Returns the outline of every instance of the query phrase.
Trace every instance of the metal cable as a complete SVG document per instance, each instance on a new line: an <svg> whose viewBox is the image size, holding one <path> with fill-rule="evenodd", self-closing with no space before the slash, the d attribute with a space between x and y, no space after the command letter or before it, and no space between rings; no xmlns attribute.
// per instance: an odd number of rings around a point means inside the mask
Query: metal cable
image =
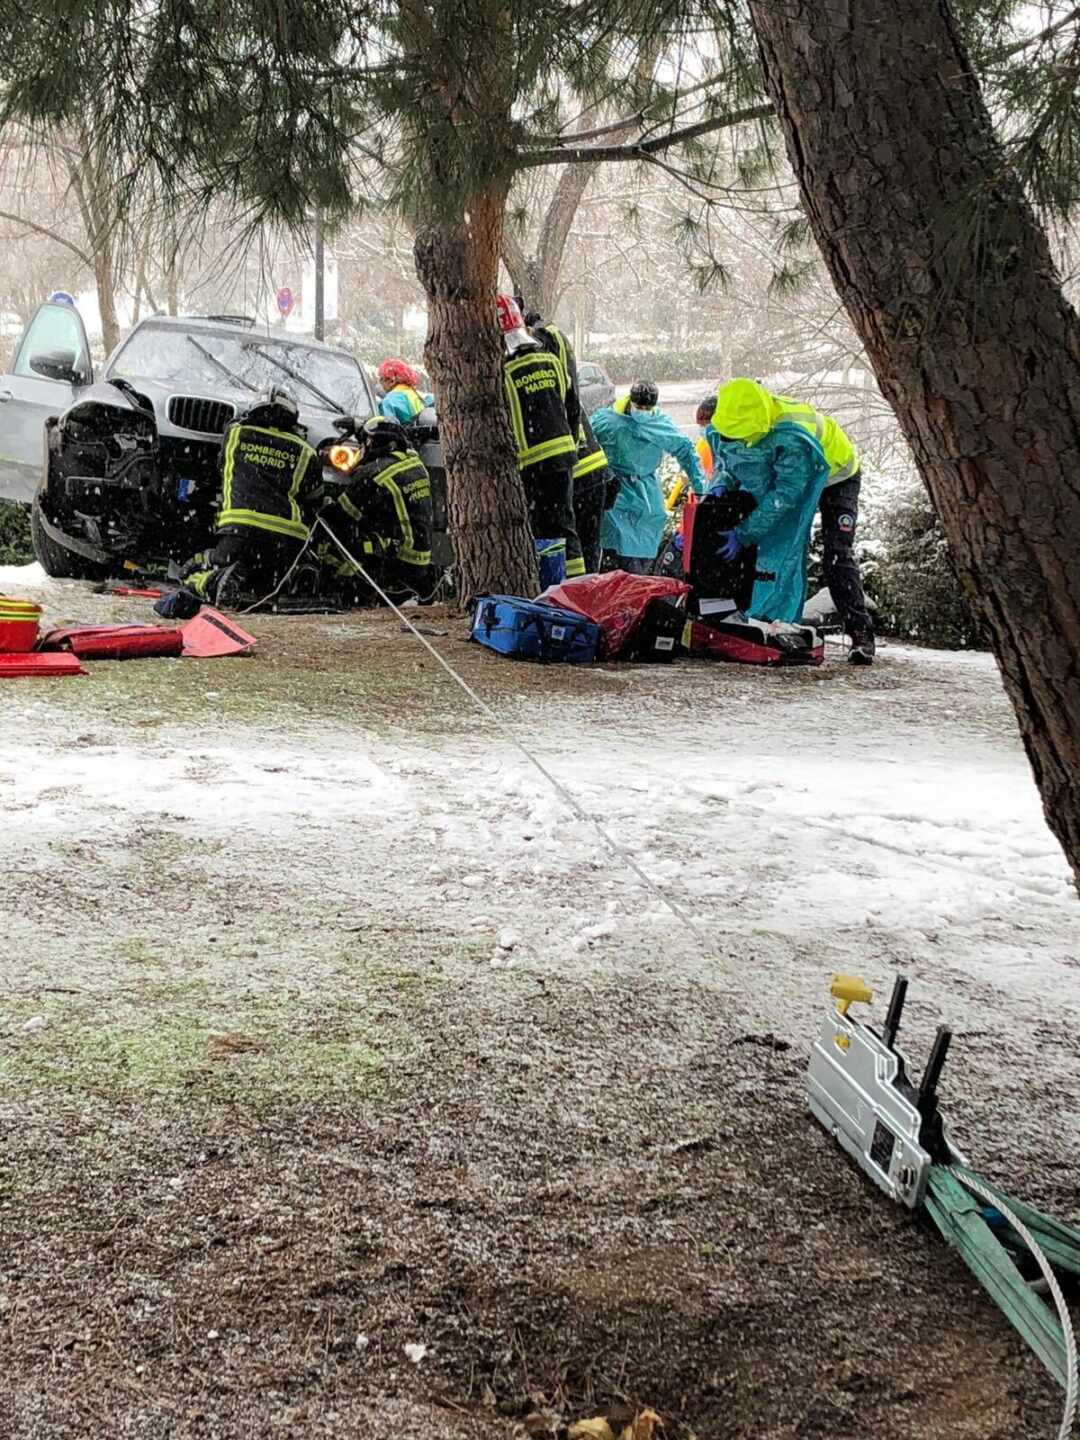
<svg viewBox="0 0 1080 1440"><path fill-rule="evenodd" d="M1078 1361L1076 1340L1070 1314L1058 1281L1044 1253L1029 1230L1002 1199L985 1187L967 1170L961 1170L954 1166L950 1171L961 1185L970 1190L1003 1215L1013 1229L1018 1233L1033 1256L1053 1298L1062 1328L1066 1354L1066 1395L1064 1413L1056 1440L1072 1440L1078 1399Z"/></svg>
<svg viewBox="0 0 1080 1440"><path fill-rule="evenodd" d="M593 826L605 844L634 874L648 890L690 930L704 947L709 948L709 939L695 921L668 895L664 893L640 866L633 856L616 842L599 819L585 811L573 795L518 738L511 728L472 688L468 683L430 643L349 551L320 515L316 520L344 556L372 589L391 609L484 715L494 722L507 736L511 742L539 772L577 819Z"/></svg>

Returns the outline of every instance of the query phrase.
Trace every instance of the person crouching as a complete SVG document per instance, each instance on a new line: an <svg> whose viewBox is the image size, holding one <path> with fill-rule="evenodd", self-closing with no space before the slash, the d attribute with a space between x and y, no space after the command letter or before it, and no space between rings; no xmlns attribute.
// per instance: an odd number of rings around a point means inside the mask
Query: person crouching
<svg viewBox="0 0 1080 1440"><path fill-rule="evenodd" d="M322 466L300 423L297 403L287 391L275 388L226 427L219 456L221 504L216 520L213 547L192 560L183 572L182 589L203 602L226 605L269 596L280 584L308 542L309 528L306 517L322 487Z"/></svg>
<svg viewBox="0 0 1080 1440"><path fill-rule="evenodd" d="M403 427L377 414L358 428L359 456L346 489L324 505L319 514L319 527L326 527L353 558L349 560L327 536L319 546L319 558L341 578L353 584L357 601L379 604L380 598L360 572L360 568L393 599L409 594L426 596L434 586L431 563L432 507L430 477L417 452L411 448Z"/></svg>

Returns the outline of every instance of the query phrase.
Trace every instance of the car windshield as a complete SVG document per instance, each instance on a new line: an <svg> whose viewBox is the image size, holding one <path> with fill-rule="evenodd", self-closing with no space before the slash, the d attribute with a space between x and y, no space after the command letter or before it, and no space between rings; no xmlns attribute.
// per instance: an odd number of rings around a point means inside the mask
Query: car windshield
<svg viewBox="0 0 1080 1440"><path fill-rule="evenodd" d="M274 388L289 390L302 407L337 411L349 414L364 412L372 407L359 364L346 355L248 332L227 335L199 329L145 325L133 332L110 368L109 376L133 381L150 380L169 385L188 386L213 392L228 389L260 394Z"/></svg>

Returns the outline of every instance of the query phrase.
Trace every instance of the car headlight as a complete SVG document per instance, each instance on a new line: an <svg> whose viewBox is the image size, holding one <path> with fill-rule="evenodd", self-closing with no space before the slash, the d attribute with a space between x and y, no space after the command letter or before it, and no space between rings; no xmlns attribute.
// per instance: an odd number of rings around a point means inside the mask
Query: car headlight
<svg viewBox="0 0 1080 1440"><path fill-rule="evenodd" d="M327 456L330 465L337 470L345 474L351 473L359 464L361 453L359 446L347 444L338 444L331 447Z"/></svg>

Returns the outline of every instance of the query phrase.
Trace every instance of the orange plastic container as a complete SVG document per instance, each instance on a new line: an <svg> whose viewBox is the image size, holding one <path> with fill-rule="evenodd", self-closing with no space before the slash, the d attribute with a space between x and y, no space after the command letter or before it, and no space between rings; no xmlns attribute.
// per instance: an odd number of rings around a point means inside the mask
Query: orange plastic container
<svg viewBox="0 0 1080 1440"><path fill-rule="evenodd" d="M37 642L41 612L41 606L31 601L0 596L0 653L27 653L33 650Z"/></svg>

